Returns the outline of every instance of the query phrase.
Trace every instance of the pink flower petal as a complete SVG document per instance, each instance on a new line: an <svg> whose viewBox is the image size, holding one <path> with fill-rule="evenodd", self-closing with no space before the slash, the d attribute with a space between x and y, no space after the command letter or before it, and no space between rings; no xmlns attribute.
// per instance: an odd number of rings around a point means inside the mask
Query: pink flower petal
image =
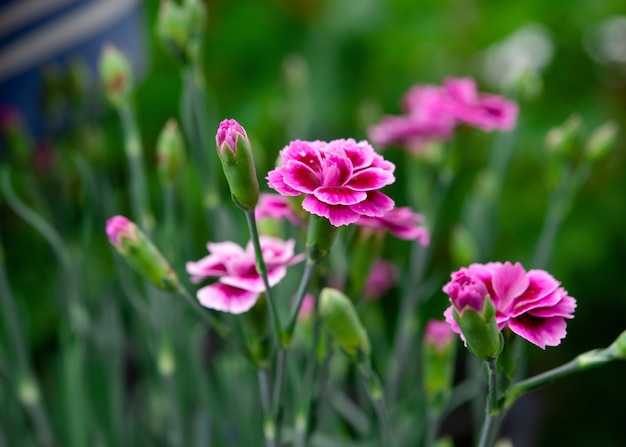
<svg viewBox="0 0 626 447"><path fill-rule="evenodd" d="M321 179L319 178L317 173L308 166L299 161L289 161L286 166L282 168L283 172L283 182L298 192L311 194L317 187L321 186Z"/></svg>
<svg viewBox="0 0 626 447"><path fill-rule="evenodd" d="M356 191L347 187L337 186L335 187L321 187L316 190L314 194L317 199L330 205L353 205L363 201L367 198L367 193L362 191Z"/></svg>
<svg viewBox="0 0 626 447"><path fill-rule="evenodd" d="M291 142L288 146L283 149L280 153L283 163L293 160L298 161L306 165L316 172L321 173L321 156L319 150L319 146L318 142L312 142L297 140Z"/></svg>
<svg viewBox="0 0 626 447"><path fill-rule="evenodd" d="M204 287L198 290L197 295L198 300L204 307L234 314L239 314L248 311L256 302L260 293L251 292L221 283L216 283Z"/></svg>
<svg viewBox="0 0 626 447"><path fill-rule="evenodd" d="M284 172L282 166L269 172L266 178L268 181L268 185L282 195L289 196L297 196L303 193L287 185L284 181Z"/></svg>
<svg viewBox="0 0 626 447"><path fill-rule="evenodd" d="M343 186L351 177L353 173L353 168L351 162L347 157L336 154L329 154L323 164L323 178L322 185L330 187L333 186Z"/></svg>
<svg viewBox="0 0 626 447"><path fill-rule="evenodd" d="M497 309L503 312L507 312L513 304L513 300L523 293L527 289L529 284L529 280L524 269L520 263L512 264L508 261L495 271L492 281L495 294L492 298Z"/></svg>
<svg viewBox="0 0 626 447"><path fill-rule="evenodd" d="M365 191L382 188L394 182L395 178L393 174L381 168L368 168L355 173L346 185L355 190Z"/></svg>
<svg viewBox="0 0 626 447"><path fill-rule="evenodd" d="M339 143L342 149L351 162L354 170L361 169L370 166L374 157L375 150L365 141L357 143L352 138L347 140L338 140Z"/></svg>
<svg viewBox="0 0 626 447"><path fill-rule="evenodd" d="M548 307L532 309L528 313L536 317L554 317L573 318L573 313L577 306L576 301L574 298L568 296L564 296L558 303L552 306ZM566 295L567 291L566 293L563 289L562 295Z"/></svg>
<svg viewBox="0 0 626 447"><path fill-rule="evenodd" d="M259 294L265 291L265 287L262 279L255 270L254 274L231 276L223 276L219 279L221 283L237 288ZM270 287L272 287L279 283L286 275L286 267L277 267L268 270L268 280Z"/></svg>
<svg viewBox="0 0 626 447"><path fill-rule="evenodd" d="M547 346L557 346L566 335L566 321L561 317L551 317L547 318L535 317L528 314L524 314L516 318L508 321L509 328L515 333L543 349Z"/></svg>
<svg viewBox="0 0 626 447"><path fill-rule="evenodd" d="M191 275L191 283L197 283L209 278L214 277L218 277L226 273L227 271L226 267L219 257L210 255L195 262L186 262L186 272Z"/></svg>
<svg viewBox="0 0 626 447"><path fill-rule="evenodd" d="M302 205L304 209L311 213L319 216L328 218L331 224L335 226L347 225L355 222L359 219L359 214L351 210L352 207L340 205L329 205L321 201L314 196L309 195L304 198Z"/></svg>
<svg viewBox="0 0 626 447"><path fill-rule="evenodd" d="M367 199L357 204L349 206L351 210L358 215L363 215L373 217L381 217L388 211L392 209L394 205L394 201L384 194L378 191L368 191L367 195Z"/></svg>

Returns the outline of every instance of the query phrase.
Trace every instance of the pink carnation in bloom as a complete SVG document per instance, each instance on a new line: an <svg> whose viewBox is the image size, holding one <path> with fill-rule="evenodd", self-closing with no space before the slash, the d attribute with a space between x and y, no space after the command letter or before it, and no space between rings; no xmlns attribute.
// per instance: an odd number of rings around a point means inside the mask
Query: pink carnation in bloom
<svg viewBox="0 0 626 447"><path fill-rule="evenodd" d="M557 346L566 334L566 318L573 318L573 313L576 307L576 300L568 295L567 291L561 287L559 282L547 272L542 270L531 270L526 272L520 263L507 263L493 262L485 264L473 264L452 274L452 280L444 286L444 292L449 293L462 286L454 286L453 283L464 282L469 278L473 281L480 282L485 286L496 309L496 321L500 330L507 326L511 331L543 349L547 346ZM444 313L446 320L455 332L460 333L459 327L452 315L452 305Z"/></svg>
<svg viewBox="0 0 626 447"><path fill-rule="evenodd" d="M461 124L472 126L488 132L493 130L508 131L515 126L518 108L516 103L496 95L479 93L474 80L470 78L446 78L442 86L430 85L417 85L410 88L402 99L402 107L406 115L396 116L384 116L380 122L369 128L368 135L377 146L384 147L394 144L402 144L411 149L420 148L429 140L445 141L451 138L455 127Z"/></svg>
<svg viewBox="0 0 626 447"><path fill-rule="evenodd" d="M303 208L313 214L327 218L333 226L347 225L355 222L362 216L380 217L393 208L394 200L377 190L394 182L394 165L375 152L371 145L365 141L357 142L352 139L340 139L328 142L318 141L313 142L297 140L292 142L281 151L282 165L269 172L267 177L269 186L283 195L290 196L306 195L302 203Z"/></svg>
<svg viewBox="0 0 626 447"><path fill-rule="evenodd" d="M255 209L255 216L257 220L268 218L279 220L285 219L300 227L303 223L301 219L294 213L285 197L278 194L268 193L261 193L259 197L259 201Z"/></svg>
<svg viewBox="0 0 626 447"><path fill-rule="evenodd" d="M397 282L398 273L396 267L391 262L381 258L379 258L374 263L364 286L364 296L366 299L375 300L380 298Z"/></svg>
<svg viewBox="0 0 626 447"><path fill-rule="evenodd" d="M422 224L424 219L422 215L414 212L408 207L399 207L386 212L383 216L377 217L361 216L356 223L360 226L388 232L398 238L406 240L417 240L421 245L426 246L430 243L430 238L428 230Z"/></svg>
<svg viewBox="0 0 626 447"><path fill-rule="evenodd" d="M197 283L209 278L219 278L217 282L204 287L198 290L197 297L200 303L205 307L235 314L246 312L255 304L258 298L265 290L262 278L257 272L255 264L255 255L252 243L248 243L245 249L233 242L207 243L209 255L196 262L187 262L186 269L191 276L191 281ZM260 236L260 245L268 271L269 285L273 287L284 278L288 266L304 260L304 255L294 255L295 242L291 240L285 241L277 238L266 236Z"/></svg>

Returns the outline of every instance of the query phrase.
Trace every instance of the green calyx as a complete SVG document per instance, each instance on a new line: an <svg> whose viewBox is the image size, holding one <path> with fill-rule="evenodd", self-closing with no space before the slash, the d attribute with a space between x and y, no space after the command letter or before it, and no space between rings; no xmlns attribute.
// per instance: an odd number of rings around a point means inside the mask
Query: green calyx
<svg viewBox="0 0 626 447"><path fill-rule="evenodd" d="M306 247L307 257L309 261L317 264L323 260L329 253L336 236L338 229L338 227L333 226L328 219L315 215L311 215L308 225Z"/></svg>
<svg viewBox="0 0 626 447"><path fill-rule="evenodd" d="M479 358L483 360L490 358L496 358L501 352L503 345L503 338L495 319L495 308L491 300L487 297L484 302L483 309L481 313L470 307L466 308L460 313L454 308L453 315L459 326L465 338L467 345L471 352Z"/></svg>
<svg viewBox="0 0 626 447"><path fill-rule="evenodd" d="M218 150L223 170L229 186L233 200L243 211L253 211L258 201L260 191L252 152L249 140L239 133L236 138L236 147L232 148L224 142Z"/></svg>

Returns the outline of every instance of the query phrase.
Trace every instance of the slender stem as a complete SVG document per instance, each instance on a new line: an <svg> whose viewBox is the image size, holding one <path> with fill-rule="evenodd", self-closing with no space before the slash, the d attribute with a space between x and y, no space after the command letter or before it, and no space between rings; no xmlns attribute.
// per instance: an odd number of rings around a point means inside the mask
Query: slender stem
<svg viewBox="0 0 626 447"><path fill-rule="evenodd" d="M185 288L181 286L179 293L187 302L195 313L207 324L211 327L223 338L227 338L230 336L231 330L205 309L201 306Z"/></svg>
<svg viewBox="0 0 626 447"><path fill-rule="evenodd" d="M130 197L134 218L137 219L141 227L147 234L151 233L153 227L152 216L149 210L149 203L143 155L143 149L134 111L129 103L123 103L118 109L123 129L125 150L129 166L130 190Z"/></svg>
<svg viewBox="0 0 626 447"><path fill-rule="evenodd" d="M283 348L278 350L277 356L276 367L273 386L272 391L272 413L275 419L277 418L279 410L279 406L281 397L284 379L284 375L286 366L287 358L287 350ZM278 432L278 426L277 429Z"/></svg>
<svg viewBox="0 0 626 447"><path fill-rule="evenodd" d="M267 267L264 260L254 211L246 211L245 213L252 243L254 248L256 268L263 281L265 289L265 295L267 299L270 316L277 346L280 344L282 328L277 309L271 293L271 287L269 283Z"/></svg>
<svg viewBox="0 0 626 447"><path fill-rule="evenodd" d="M320 336L321 323L317 313L318 303L316 299L314 314L312 343L308 355L303 387L305 396L301 404L300 414L297 414L295 426L296 432L296 439L294 443L295 447L304 447L306 443L307 433L309 428L308 424L311 405L313 400L315 384L315 378L318 367L317 354Z"/></svg>
<svg viewBox="0 0 626 447"><path fill-rule="evenodd" d="M424 443L425 447L432 447L435 443L440 423L440 418L437 413L431 410L432 409L427 409L427 416L426 435Z"/></svg>
<svg viewBox="0 0 626 447"><path fill-rule="evenodd" d="M272 406L270 398L269 379L267 369L260 368L257 372L260 394L264 415L264 423L263 432L267 447L277 447L275 436L276 430L272 413Z"/></svg>
<svg viewBox="0 0 626 447"><path fill-rule="evenodd" d="M395 444L390 425L385 402L383 388L380 379L370 365L361 364L358 369L366 389L375 411L382 440L385 447L393 447Z"/></svg>
<svg viewBox="0 0 626 447"><path fill-rule="evenodd" d="M287 347L291 342L297 321L297 318L307 290L313 275L317 266L317 264L309 260L307 260L304 271L302 276L296 293L294 305L292 306L287 326L283 334L282 345Z"/></svg>
<svg viewBox="0 0 626 447"><path fill-rule="evenodd" d="M486 362L488 369L488 394L485 412L485 418L478 446L481 447L486 447L490 445L490 441L493 437L499 426L498 417L501 409L498 397L497 382L497 358L487 358Z"/></svg>

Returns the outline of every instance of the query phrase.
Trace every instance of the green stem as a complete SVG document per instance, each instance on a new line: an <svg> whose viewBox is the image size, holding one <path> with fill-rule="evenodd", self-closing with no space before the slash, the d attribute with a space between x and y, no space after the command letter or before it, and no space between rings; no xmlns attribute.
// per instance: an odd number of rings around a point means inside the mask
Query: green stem
<svg viewBox="0 0 626 447"><path fill-rule="evenodd" d="M282 342L282 346L286 347L290 345L294 333L298 315L309 285L317 266L317 264L309 260L307 260L304 271L302 276L296 293L294 305L292 306L287 326L283 334Z"/></svg>
<svg viewBox="0 0 626 447"><path fill-rule="evenodd" d="M206 108L206 94L201 82L201 72L196 64L183 69L182 75L184 91L183 96L183 109L181 116L183 127L191 144L192 154L199 169L199 174L203 195L203 202L208 210L216 209L220 203L220 191L217 174L216 160L209 157L211 147L214 143L207 133L208 128L217 128L217 124L210 121Z"/></svg>
<svg viewBox="0 0 626 447"><path fill-rule="evenodd" d="M231 333L231 329L221 322L208 311L200 305L197 301L182 285L178 293L184 298L191 307L195 314L203 320L206 324L214 329L221 337L225 339L229 337Z"/></svg>
<svg viewBox="0 0 626 447"><path fill-rule="evenodd" d="M275 336L276 346L279 346L281 338L282 328L277 309L271 293L271 287L269 283L267 267L264 260L259 237L254 210L245 212L251 239L255 253L255 260L256 268L263 281L265 289L265 295L268 303L268 307L270 314L270 319L272 323L273 331Z"/></svg>
<svg viewBox="0 0 626 447"><path fill-rule="evenodd" d="M375 411L381 436L384 447L393 447L395 444L387 412L382 384L378 376L369 364L361 364L358 368L359 372Z"/></svg>
<svg viewBox="0 0 626 447"><path fill-rule="evenodd" d="M123 103L118 108L123 130L125 150L129 166L130 199L134 218L138 220L140 226L147 234L151 234L153 225L151 211L150 213L148 194L143 155L143 149L134 111L129 103Z"/></svg>
<svg viewBox="0 0 626 447"><path fill-rule="evenodd" d="M486 362L488 369L488 394L485 412L485 418L478 446L481 447L487 447L498 429L499 428L498 417L501 409L498 397L497 382L497 358L487 358Z"/></svg>
<svg viewBox="0 0 626 447"><path fill-rule="evenodd" d="M262 368L263 369L258 369L257 374L259 385L260 396L264 414L264 424L263 431L266 444L267 447L277 447L276 436L276 429L271 400L270 396L269 379L267 370Z"/></svg>

